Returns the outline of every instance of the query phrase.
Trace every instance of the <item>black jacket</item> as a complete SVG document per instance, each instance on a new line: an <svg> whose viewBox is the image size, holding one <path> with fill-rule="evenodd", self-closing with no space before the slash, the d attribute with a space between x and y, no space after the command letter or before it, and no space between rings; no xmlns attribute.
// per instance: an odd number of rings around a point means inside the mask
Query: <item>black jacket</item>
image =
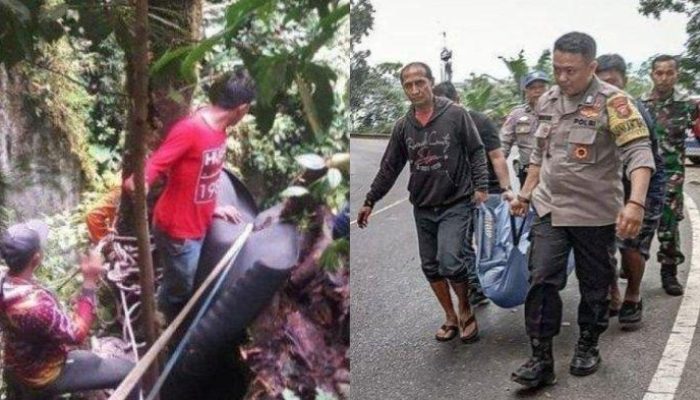
<svg viewBox="0 0 700 400"><path fill-rule="evenodd" d="M475 190L488 191L488 174L484 147L473 122L465 109L442 97L434 97L434 113L424 128L415 117L415 110L412 106L407 114L395 124L378 172L367 195L367 200L372 203L381 199L392 187L407 161L409 162L411 174L408 187L410 194L409 202L418 207L432 207L450 205L463 199L470 200Z"/></svg>

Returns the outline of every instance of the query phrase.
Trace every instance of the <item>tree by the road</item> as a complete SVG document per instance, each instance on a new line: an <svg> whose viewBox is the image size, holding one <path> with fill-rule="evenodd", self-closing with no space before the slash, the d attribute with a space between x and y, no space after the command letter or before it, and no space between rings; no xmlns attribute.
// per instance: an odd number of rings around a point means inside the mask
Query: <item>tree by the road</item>
<svg viewBox="0 0 700 400"><path fill-rule="evenodd" d="M639 11L646 16L652 16L658 19L662 17L662 12L674 12L684 14L688 16L688 22L686 26L686 30L688 37L686 44L686 51L681 56L681 76L678 82L683 86L694 91L700 90L700 82L697 78L700 74L700 1L696 0L640 0L640 4Z"/></svg>

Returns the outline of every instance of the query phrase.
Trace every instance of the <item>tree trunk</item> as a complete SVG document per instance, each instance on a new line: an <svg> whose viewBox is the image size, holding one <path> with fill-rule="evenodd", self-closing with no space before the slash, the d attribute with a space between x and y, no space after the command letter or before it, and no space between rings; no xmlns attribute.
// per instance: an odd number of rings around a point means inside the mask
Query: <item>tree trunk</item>
<svg viewBox="0 0 700 400"><path fill-rule="evenodd" d="M138 255L140 274L142 319L147 346L146 350L153 344L156 338L154 290L154 276L150 245L150 237L148 223L145 190L144 164L146 153L146 139L149 135L148 116L148 59L149 55L148 40L141 39L148 37L149 28L148 15L148 0L137 0L133 32L133 54L127 56L128 71L127 82L128 92L132 101L129 111L129 128L126 140L126 153L124 159L125 166L132 165L135 187L134 195L130 197L133 201L132 208L133 213L131 222L136 232L138 247ZM147 393L157 378L158 366L154 364L142 379L142 386Z"/></svg>
<svg viewBox="0 0 700 400"><path fill-rule="evenodd" d="M168 50L194 42L201 36L202 22L202 0L150 0L147 17L156 24L149 27L150 49L147 61L157 59ZM149 94L147 107L148 113L148 134L140 139L145 145L145 154L151 149L157 148L173 123L189 113L191 100L195 85L184 80L179 75L179 65L176 64L161 72L148 83ZM134 211L129 201L123 196L119 212L119 233L132 236L134 228L132 224ZM120 43L126 54L126 75L132 77L135 68L131 38L124 34L122 29L115 29ZM125 179L134 172L134 156L130 154L132 147L125 145L122 166L122 175ZM133 99L132 83L127 79L126 85L129 96ZM111 22L115 26L121 25L115 20Z"/></svg>

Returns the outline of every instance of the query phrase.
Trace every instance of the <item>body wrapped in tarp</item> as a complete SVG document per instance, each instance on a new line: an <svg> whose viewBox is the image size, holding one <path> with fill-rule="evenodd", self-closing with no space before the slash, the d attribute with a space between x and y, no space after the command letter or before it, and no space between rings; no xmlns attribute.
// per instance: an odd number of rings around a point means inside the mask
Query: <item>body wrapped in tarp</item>
<svg viewBox="0 0 700 400"><path fill-rule="evenodd" d="M528 253L530 245L530 233L535 216L534 210L530 210L524 218L511 216L508 203L499 199L491 199L478 208L478 215L475 222L475 237L477 268L477 275L485 295L495 304L504 308L512 308L524 303L529 287L529 280ZM567 273L571 272L574 267L573 251L571 252L567 268Z"/></svg>

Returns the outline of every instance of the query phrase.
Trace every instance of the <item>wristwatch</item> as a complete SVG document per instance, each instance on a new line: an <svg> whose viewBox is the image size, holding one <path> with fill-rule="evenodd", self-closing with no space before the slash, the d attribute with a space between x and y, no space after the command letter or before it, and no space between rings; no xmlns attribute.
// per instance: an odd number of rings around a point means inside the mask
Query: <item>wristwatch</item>
<svg viewBox="0 0 700 400"><path fill-rule="evenodd" d="M366 198L363 205L367 207L373 208L375 203L372 201Z"/></svg>

